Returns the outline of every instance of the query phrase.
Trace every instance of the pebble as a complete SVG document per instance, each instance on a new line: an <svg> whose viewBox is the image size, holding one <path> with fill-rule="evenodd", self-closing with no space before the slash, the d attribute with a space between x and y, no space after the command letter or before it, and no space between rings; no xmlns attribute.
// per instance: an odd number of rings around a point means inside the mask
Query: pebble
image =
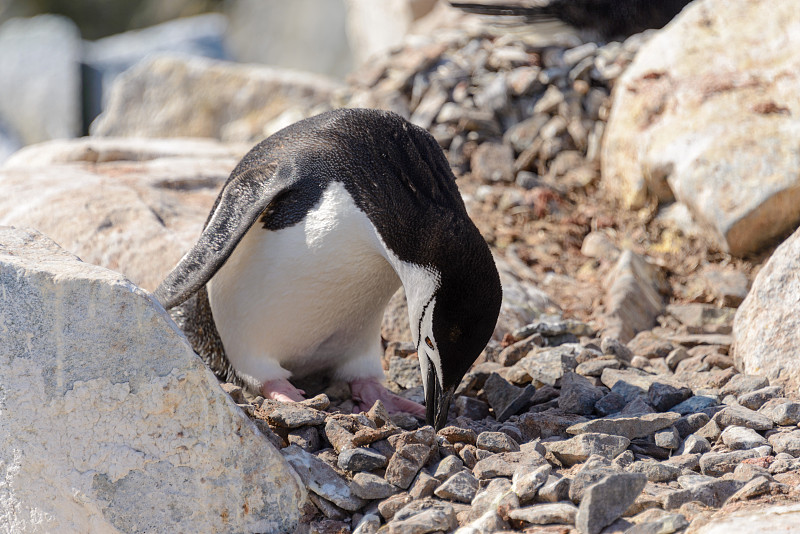
<svg viewBox="0 0 800 534"><path fill-rule="evenodd" d="M509 518L527 523L536 525L559 524L573 525L578 511L577 507L570 503L554 503L550 504L537 504L530 506L508 511Z"/></svg>
<svg viewBox="0 0 800 534"><path fill-rule="evenodd" d="M524 388L515 386L496 373L491 373L487 379L484 388L488 402L495 414L497 421L504 421L521 411L529 405L531 398L535 392L536 388L530 384Z"/></svg>
<svg viewBox="0 0 800 534"><path fill-rule="evenodd" d="M650 482L666 482L674 480L681 475L682 471L680 467L666 463L651 461L636 461L626 469L630 472L644 474Z"/></svg>
<svg viewBox="0 0 800 534"><path fill-rule="evenodd" d="M619 473L605 476L597 483L587 488L581 501L575 520L575 526L581 534L597 534L620 517L636 499L642 491L647 483L646 476L636 473Z"/></svg>
<svg viewBox="0 0 800 534"><path fill-rule="evenodd" d="M534 469L547 463L545 459L537 454L518 452L507 452L503 453L493 454L488 457L477 462L472 470L474 475L480 480L489 479L499 477L512 477L515 471L522 466L530 469Z"/></svg>
<svg viewBox="0 0 800 534"><path fill-rule="evenodd" d="M759 376L742 374L738 374L730 379L720 390L720 396L732 395L739 396L745 393L759 390L770 385L767 378Z"/></svg>
<svg viewBox="0 0 800 534"><path fill-rule="evenodd" d="M594 412L596 403L604 397L604 392L599 388L594 385L586 378L574 372L569 372L562 377L561 384L561 391L558 400L558 407L565 412L583 415L590 415Z"/></svg>
<svg viewBox="0 0 800 534"><path fill-rule="evenodd" d="M464 468L464 463L458 456L450 455L442 459L437 466L433 474L433 477L441 481L442 481L463 470Z"/></svg>
<svg viewBox="0 0 800 534"><path fill-rule="evenodd" d="M710 418L707 414L700 412L686 415L675 421L674 426L679 433L682 439L684 439L691 434L692 434L704 426L709 422Z"/></svg>
<svg viewBox="0 0 800 534"><path fill-rule="evenodd" d="M800 429L789 432L783 432L774 434L769 437L769 442L777 453L787 453L795 457L800 457Z"/></svg>
<svg viewBox="0 0 800 534"><path fill-rule="evenodd" d="M701 436L692 434L685 439L682 445L678 450L678 454L693 454L698 453L702 454L711 450L711 445L707 439Z"/></svg>
<svg viewBox="0 0 800 534"><path fill-rule="evenodd" d="M598 454L609 459L613 459L624 451L630 444L630 440L622 436L598 433L584 433L567 440L544 443L545 448L562 463L569 466L585 461L593 454Z"/></svg>
<svg viewBox="0 0 800 534"><path fill-rule="evenodd" d="M531 471L517 469L512 478L512 491L518 496L520 504L532 501L536 496L539 489L548 479L552 472L552 468L549 464L545 464Z"/></svg>
<svg viewBox="0 0 800 534"><path fill-rule="evenodd" d="M682 441L678 432L674 426L666 429L655 432L654 437L656 446L663 448L672 450L677 449L682 445Z"/></svg>
<svg viewBox="0 0 800 534"><path fill-rule="evenodd" d="M671 510L679 508L683 505L690 502L697 501L711 507L721 507L727 499L744 486L744 483L736 480L713 479L693 485L689 488L680 490L673 491L664 495L662 502L664 510Z"/></svg>
<svg viewBox="0 0 800 534"><path fill-rule="evenodd" d="M668 411L674 406L679 404L690 398L693 394L691 389L685 387L679 388L672 385L658 382L654 382L650 387L648 391L648 402L658 411Z"/></svg>
<svg viewBox="0 0 800 534"><path fill-rule="evenodd" d="M746 459L769 455L770 451L766 451L755 449L734 451L732 452L710 452L703 455L700 460L700 466L702 474L717 477L733 472L739 463Z"/></svg>
<svg viewBox="0 0 800 534"><path fill-rule="evenodd" d="M422 444L412 444L405 445L397 450L389 461L386 471L385 477L387 481L394 485L403 489L407 489L419 471L426 462L431 451L430 447Z"/></svg>
<svg viewBox="0 0 800 534"><path fill-rule="evenodd" d="M392 495L399 493L401 489L389 483L383 477L370 473L360 472L355 474L350 484L352 492L357 496L363 499L384 499Z"/></svg>
<svg viewBox="0 0 800 534"><path fill-rule="evenodd" d="M743 393L737 399L740 405L741 405L752 410L758 410L769 400L780 397L783 393L783 387L779 386L766 386L766 387L753 391Z"/></svg>
<svg viewBox="0 0 800 534"><path fill-rule="evenodd" d="M576 424L566 429L569 434L600 433L621 436L631 439L647 436L657 431L670 426L681 417L675 412L645 414L640 416L612 416Z"/></svg>
<svg viewBox="0 0 800 534"><path fill-rule="evenodd" d="M272 409L267 415L267 419L270 424L278 427L294 429L303 426L307 426L320 425L325 423L327 413L303 405L299 403L280 403Z"/></svg>
<svg viewBox="0 0 800 534"><path fill-rule="evenodd" d="M478 435L476 442L477 449L486 450L494 453L507 452L515 452L520 450L519 444L512 438L503 432L483 432Z"/></svg>
<svg viewBox="0 0 800 534"><path fill-rule="evenodd" d="M718 405L718 399L715 397L704 395L696 395L672 407L671 411L682 415L686 415L701 412L705 409Z"/></svg>
<svg viewBox="0 0 800 534"><path fill-rule="evenodd" d="M766 416L761 413L751 410L742 406L730 406L725 408L716 414L713 419L721 429L731 426L741 426L761 431L770 430L774 425L772 421Z"/></svg>
<svg viewBox="0 0 800 534"><path fill-rule="evenodd" d="M466 471L462 471L453 475L436 488L434 492L436 496L446 500L466 503L470 503L475 496L478 488L478 481L473 475Z"/></svg>
<svg viewBox="0 0 800 534"><path fill-rule="evenodd" d="M413 501L406 505L395 513L393 519L386 525L388 534L425 534L431 532L447 532L455 529L457 525L456 512L451 504L427 498L417 501Z"/></svg>
<svg viewBox="0 0 800 534"><path fill-rule="evenodd" d="M729 426L722 431L720 438L729 449L736 450L743 450L752 449L759 446L768 445L767 439L762 436L750 428L735 426Z"/></svg>
<svg viewBox="0 0 800 534"><path fill-rule="evenodd" d="M553 475L550 475L544 484L539 488L537 496L537 501L548 502L558 502L568 499L571 483L571 479L570 478Z"/></svg>
<svg viewBox="0 0 800 534"><path fill-rule="evenodd" d="M379 513L387 522L391 520L397 512L412 501L411 496L407 493L400 493L383 500L379 503L378 508Z"/></svg>
<svg viewBox="0 0 800 534"><path fill-rule="evenodd" d="M284 457L299 475L305 486L319 496L333 503L344 510L355 511L363 507L365 501L353 494L349 484L330 466L322 460L295 445L291 445L281 450Z"/></svg>
<svg viewBox="0 0 800 534"><path fill-rule="evenodd" d="M793 401L786 399L776 399L769 400L759 408L759 412L767 417L777 425L788 426L797 425L800 421L800 402Z"/></svg>
<svg viewBox="0 0 800 534"><path fill-rule="evenodd" d="M386 456L373 449L365 448L356 448L343 451L339 454L338 461L338 465L341 469L353 472L370 471L387 466L388 461Z"/></svg>
<svg viewBox="0 0 800 534"><path fill-rule="evenodd" d="M408 491L409 496L414 499L420 499L432 496L435 489L440 485L441 481L437 478L430 475L424 471L420 471Z"/></svg>

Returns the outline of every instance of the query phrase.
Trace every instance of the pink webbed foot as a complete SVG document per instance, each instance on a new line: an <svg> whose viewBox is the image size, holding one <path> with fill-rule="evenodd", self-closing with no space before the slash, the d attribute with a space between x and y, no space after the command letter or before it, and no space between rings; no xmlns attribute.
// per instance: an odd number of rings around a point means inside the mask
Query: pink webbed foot
<svg viewBox="0 0 800 534"><path fill-rule="evenodd" d="M368 411L374 404L375 400L381 400L384 406L389 413L405 412L420 417L425 418L425 407L417 403L401 397L387 390L377 378L354 379L350 384L351 392L353 400L356 404L356 408L360 411Z"/></svg>
<svg viewBox="0 0 800 534"><path fill-rule="evenodd" d="M264 382L261 387L261 393L265 398L284 402L297 402L305 400L303 396L305 391L295 388L287 379L280 379Z"/></svg>

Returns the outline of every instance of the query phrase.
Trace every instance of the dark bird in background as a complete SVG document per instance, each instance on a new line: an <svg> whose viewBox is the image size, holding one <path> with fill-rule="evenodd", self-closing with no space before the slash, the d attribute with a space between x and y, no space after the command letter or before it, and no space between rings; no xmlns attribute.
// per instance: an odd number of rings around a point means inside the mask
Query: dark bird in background
<svg viewBox="0 0 800 534"><path fill-rule="evenodd" d="M525 22L532 23L555 21L561 21L580 30L594 33L604 40L629 36L647 29L663 27L688 4L691 0L546 0L508 1L504 3L450 2L452 6L470 13L501 16L514 16L523 17Z"/></svg>

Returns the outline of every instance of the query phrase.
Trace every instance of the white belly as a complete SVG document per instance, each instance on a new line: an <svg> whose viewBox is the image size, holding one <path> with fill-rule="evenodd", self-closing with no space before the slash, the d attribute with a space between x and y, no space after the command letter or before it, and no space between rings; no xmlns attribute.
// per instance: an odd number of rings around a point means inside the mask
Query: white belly
<svg viewBox="0 0 800 534"><path fill-rule="evenodd" d="M277 231L265 230L258 221L246 234L224 265L208 284L209 299L216 324L228 358L241 377L258 385L268 380L306 375L329 368L340 379L374 376L382 376L380 326L384 309L389 299L400 284L400 280L388 262L374 228L364 213L355 206L343 185L334 181L323 194L321 200L300 224Z"/></svg>

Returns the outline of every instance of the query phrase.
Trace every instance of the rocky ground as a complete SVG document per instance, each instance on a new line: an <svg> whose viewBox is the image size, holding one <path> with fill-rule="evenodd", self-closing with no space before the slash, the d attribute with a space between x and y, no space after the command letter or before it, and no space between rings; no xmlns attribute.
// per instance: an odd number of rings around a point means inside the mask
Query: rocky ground
<svg viewBox="0 0 800 534"><path fill-rule="evenodd" d="M590 532L670 533L696 530L729 512L770 503L796 503L800 497L800 400L796 392L761 377L737 372L731 354L733 318L770 246L759 255L738 259L721 251L676 205L668 210L653 204L637 211L624 211L598 183L599 148L614 82L647 36L638 35L623 43L543 46L490 33L468 34L461 32L432 44L409 46L354 77L354 103L394 109L432 132L449 156L473 218L495 250L523 276L545 290L562 309L493 341L461 384L447 427L436 433L411 417L388 416L379 404L366 414L353 415L346 384L306 384L320 395L294 406L247 396L238 386L224 386L301 475L314 503L307 510L304 532ZM422 400L418 362L412 346L394 339L387 346L384 363L391 388L410 398Z"/></svg>

